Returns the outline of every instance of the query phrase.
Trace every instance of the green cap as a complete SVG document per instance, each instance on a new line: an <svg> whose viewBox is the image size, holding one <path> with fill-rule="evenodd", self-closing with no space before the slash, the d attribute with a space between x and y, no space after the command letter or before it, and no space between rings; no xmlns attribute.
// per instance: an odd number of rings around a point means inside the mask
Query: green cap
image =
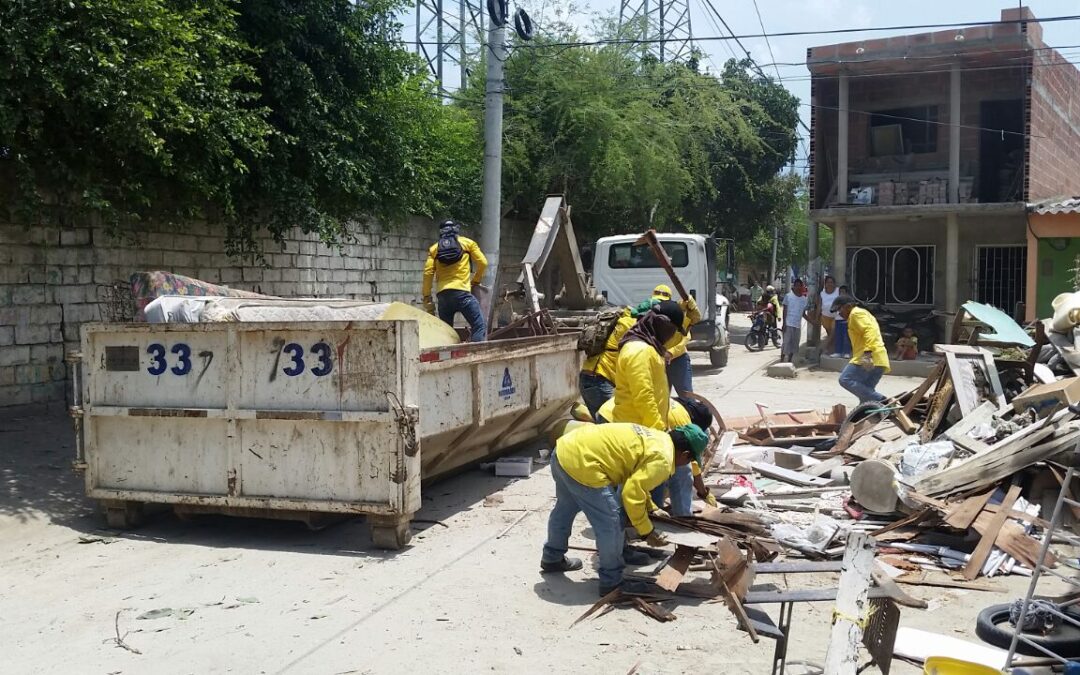
<svg viewBox="0 0 1080 675"><path fill-rule="evenodd" d="M675 431L679 431L688 441L694 460L700 464L702 461L704 452L708 442L708 438L706 433L701 428L694 424L687 424L676 427Z"/></svg>

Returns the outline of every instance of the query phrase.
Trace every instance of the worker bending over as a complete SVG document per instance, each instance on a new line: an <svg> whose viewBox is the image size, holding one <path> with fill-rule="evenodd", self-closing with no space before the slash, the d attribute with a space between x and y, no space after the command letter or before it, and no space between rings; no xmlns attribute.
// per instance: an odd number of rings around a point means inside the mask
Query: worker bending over
<svg viewBox="0 0 1080 675"><path fill-rule="evenodd" d="M614 421L637 424L662 431L668 430L669 386L665 370L665 345L680 333L684 318L684 313L677 303L669 300L657 304L644 314L626 333L621 340L615 372Z"/></svg>
<svg viewBox="0 0 1080 675"><path fill-rule="evenodd" d="M425 310L434 313L435 305L431 296L433 280L436 288L438 318L453 327L455 315L461 313L470 326L472 342L484 341L486 337L486 323L480 304L473 291L481 282L487 267L487 259L475 241L460 235L460 225L452 220L446 220L440 226L440 234L438 242L430 247L423 274L422 293Z"/></svg>
<svg viewBox="0 0 1080 675"><path fill-rule="evenodd" d="M614 396L615 388L614 382L620 341L638 319L631 308L627 306L617 321L606 341L602 352L586 359L579 374L579 390L583 401L591 416L595 420L599 409Z"/></svg>
<svg viewBox="0 0 1080 675"><path fill-rule="evenodd" d="M890 363L877 320L868 310L858 306L858 302L853 296L842 294L834 301L833 311L838 312L840 317L848 322L848 333L852 350L852 358L840 373L839 384L848 391L858 397L860 403L883 400L887 397L875 390L883 375L890 371Z"/></svg>
<svg viewBox="0 0 1080 675"><path fill-rule="evenodd" d="M648 516L654 508L649 493L669 478L677 466L684 466L693 461L701 461L706 443L706 433L692 424L678 427L670 432L647 429L637 424L586 425L558 439L550 464L556 487L556 502L549 518L547 540L543 549L541 570L548 573L578 570L583 567L582 560L566 556L574 519L579 512L584 512L593 530L599 559L599 594L603 596L618 588L632 592L646 591L642 584L628 584L623 582L624 550L623 509L638 534L649 544L657 547L666 545L667 539L655 530Z"/></svg>
<svg viewBox="0 0 1080 675"><path fill-rule="evenodd" d="M669 513L674 516L692 516L692 490L697 492L698 497L711 506L717 506L716 499L704 484L701 465L697 462L692 462L688 465L676 467L673 476L652 491L652 502L662 507L666 490L670 498ZM668 418L669 428L674 429L691 423L707 432L712 423L713 417L707 406L697 400L685 398L673 398L670 403ZM605 423L614 419L614 401L610 400L601 407L597 416L597 423Z"/></svg>
<svg viewBox="0 0 1080 675"><path fill-rule="evenodd" d="M680 325L680 332L665 346L668 351L666 357L666 373L669 383L675 390L676 394L692 392L692 368L688 348L690 337L690 327L702 320L702 316L694 298L691 296L678 303L684 313L684 318ZM655 288L649 301L649 307L673 299L670 287L664 284L659 284ZM639 304L637 312L642 315L646 308Z"/></svg>

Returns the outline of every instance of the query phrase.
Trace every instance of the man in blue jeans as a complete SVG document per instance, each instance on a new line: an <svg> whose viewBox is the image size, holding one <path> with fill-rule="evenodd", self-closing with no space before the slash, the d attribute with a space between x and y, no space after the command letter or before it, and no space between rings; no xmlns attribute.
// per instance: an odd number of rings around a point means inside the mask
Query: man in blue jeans
<svg viewBox="0 0 1080 675"><path fill-rule="evenodd" d="M448 219L440 225L440 236L438 242L430 247L424 270L422 288L423 303L427 311L434 313L435 305L431 296L433 283L436 287L439 319L453 327L455 315L460 312L469 324L471 332L470 341L477 342L486 340L487 327L480 304L472 291L482 280L487 267L487 260L477 243L469 238L460 235L460 224Z"/></svg>
<svg viewBox="0 0 1080 675"><path fill-rule="evenodd" d="M599 560L599 594L603 597L617 588L632 593L646 590L641 584L628 584L623 581L624 557L623 510L639 535L650 545L659 547L667 544L666 538L654 529L648 514L655 507L649 496L650 491L669 478L677 467L701 460L707 440L704 431L691 424L665 432L630 424L585 425L558 439L550 464L556 487L556 503L549 517L547 541L544 546L541 564L541 572L552 573L579 570L584 566L580 559L566 557L574 519L579 512L584 512L594 532Z"/></svg>
<svg viewBox="0 0 1080 675"><path fill-rule="evenodd" d="M852 348L852 358L840 374L839 383L843 388L857 397L860 403L885 400L886 396L876 391L876 387L884 374L890 371L890 363L876 318L867 310L858 306L857 300L852 296L843 293L833 302L833 310L847 323L849 336Z"/></svg>

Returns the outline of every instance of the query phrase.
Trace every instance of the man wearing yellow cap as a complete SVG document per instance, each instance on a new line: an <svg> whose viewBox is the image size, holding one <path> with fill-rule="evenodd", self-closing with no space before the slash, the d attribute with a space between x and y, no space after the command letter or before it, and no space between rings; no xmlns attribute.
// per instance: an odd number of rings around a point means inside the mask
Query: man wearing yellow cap
<svg viewBox="0 0 1080 675"><path fill-rule="evenodd" d="M690 327L701 321L702 316L694 298L691 296L679 303L684 313L684 317L681 332L676 335L674 339L665 345L668 351L666 371L669 383L674 389L676 393L692 392L692 370L690 357L687 350L690 337ZM655 287L648 303L652 305L665 301L672 300L672 292L669 286L665 284L660 284ZM641 313L645 303L641 303L635 311Z"/></svg>
<svg viewBox="0 0 1080 675"><path fill-rule="evenodd" d="M544 546L541 564L541 572L552 573L579 570L584 566L580 559L566 557L574 519L579 512L584 512L593 530L599 559L600 595L604 596L617 588L632 592L645 591L641 584L631 584L623 581L623 557L624 535L622 517L623 510L639 535L652 546L665 546L667 539L655 530L648 514L655 508L649 493L670 477L677 466L684 466L695 460L700 462L707 442L705 433L691 423L668 432L650 429L634 424L584 425L560 438L551 457L551 472L556 485L556 503L549 517L547 540Z"/></svg>

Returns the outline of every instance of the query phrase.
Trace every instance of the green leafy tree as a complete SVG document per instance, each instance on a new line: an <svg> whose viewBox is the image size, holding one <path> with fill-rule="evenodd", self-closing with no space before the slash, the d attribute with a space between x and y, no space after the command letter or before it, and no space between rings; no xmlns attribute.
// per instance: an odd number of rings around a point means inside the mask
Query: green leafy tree
<svg viewBox="0 0 1080 675"><path fill-rule="evenodd" d="M3 203L29 223L40 217L46 203L98 214L115 227L135 229L148 220L182 221L199 216L223 224L234 252L255 253L255 233L263 226L279 238L295 226L333 243L348 235L348 222L372 216L390 224L413 214L469 216L478 206L481 152L473 118L442 104L424 77L418 60L398 42L397 3L386 0L358 3L340 0L44 0L0 4L0 175L6 176Z"/></svg>

